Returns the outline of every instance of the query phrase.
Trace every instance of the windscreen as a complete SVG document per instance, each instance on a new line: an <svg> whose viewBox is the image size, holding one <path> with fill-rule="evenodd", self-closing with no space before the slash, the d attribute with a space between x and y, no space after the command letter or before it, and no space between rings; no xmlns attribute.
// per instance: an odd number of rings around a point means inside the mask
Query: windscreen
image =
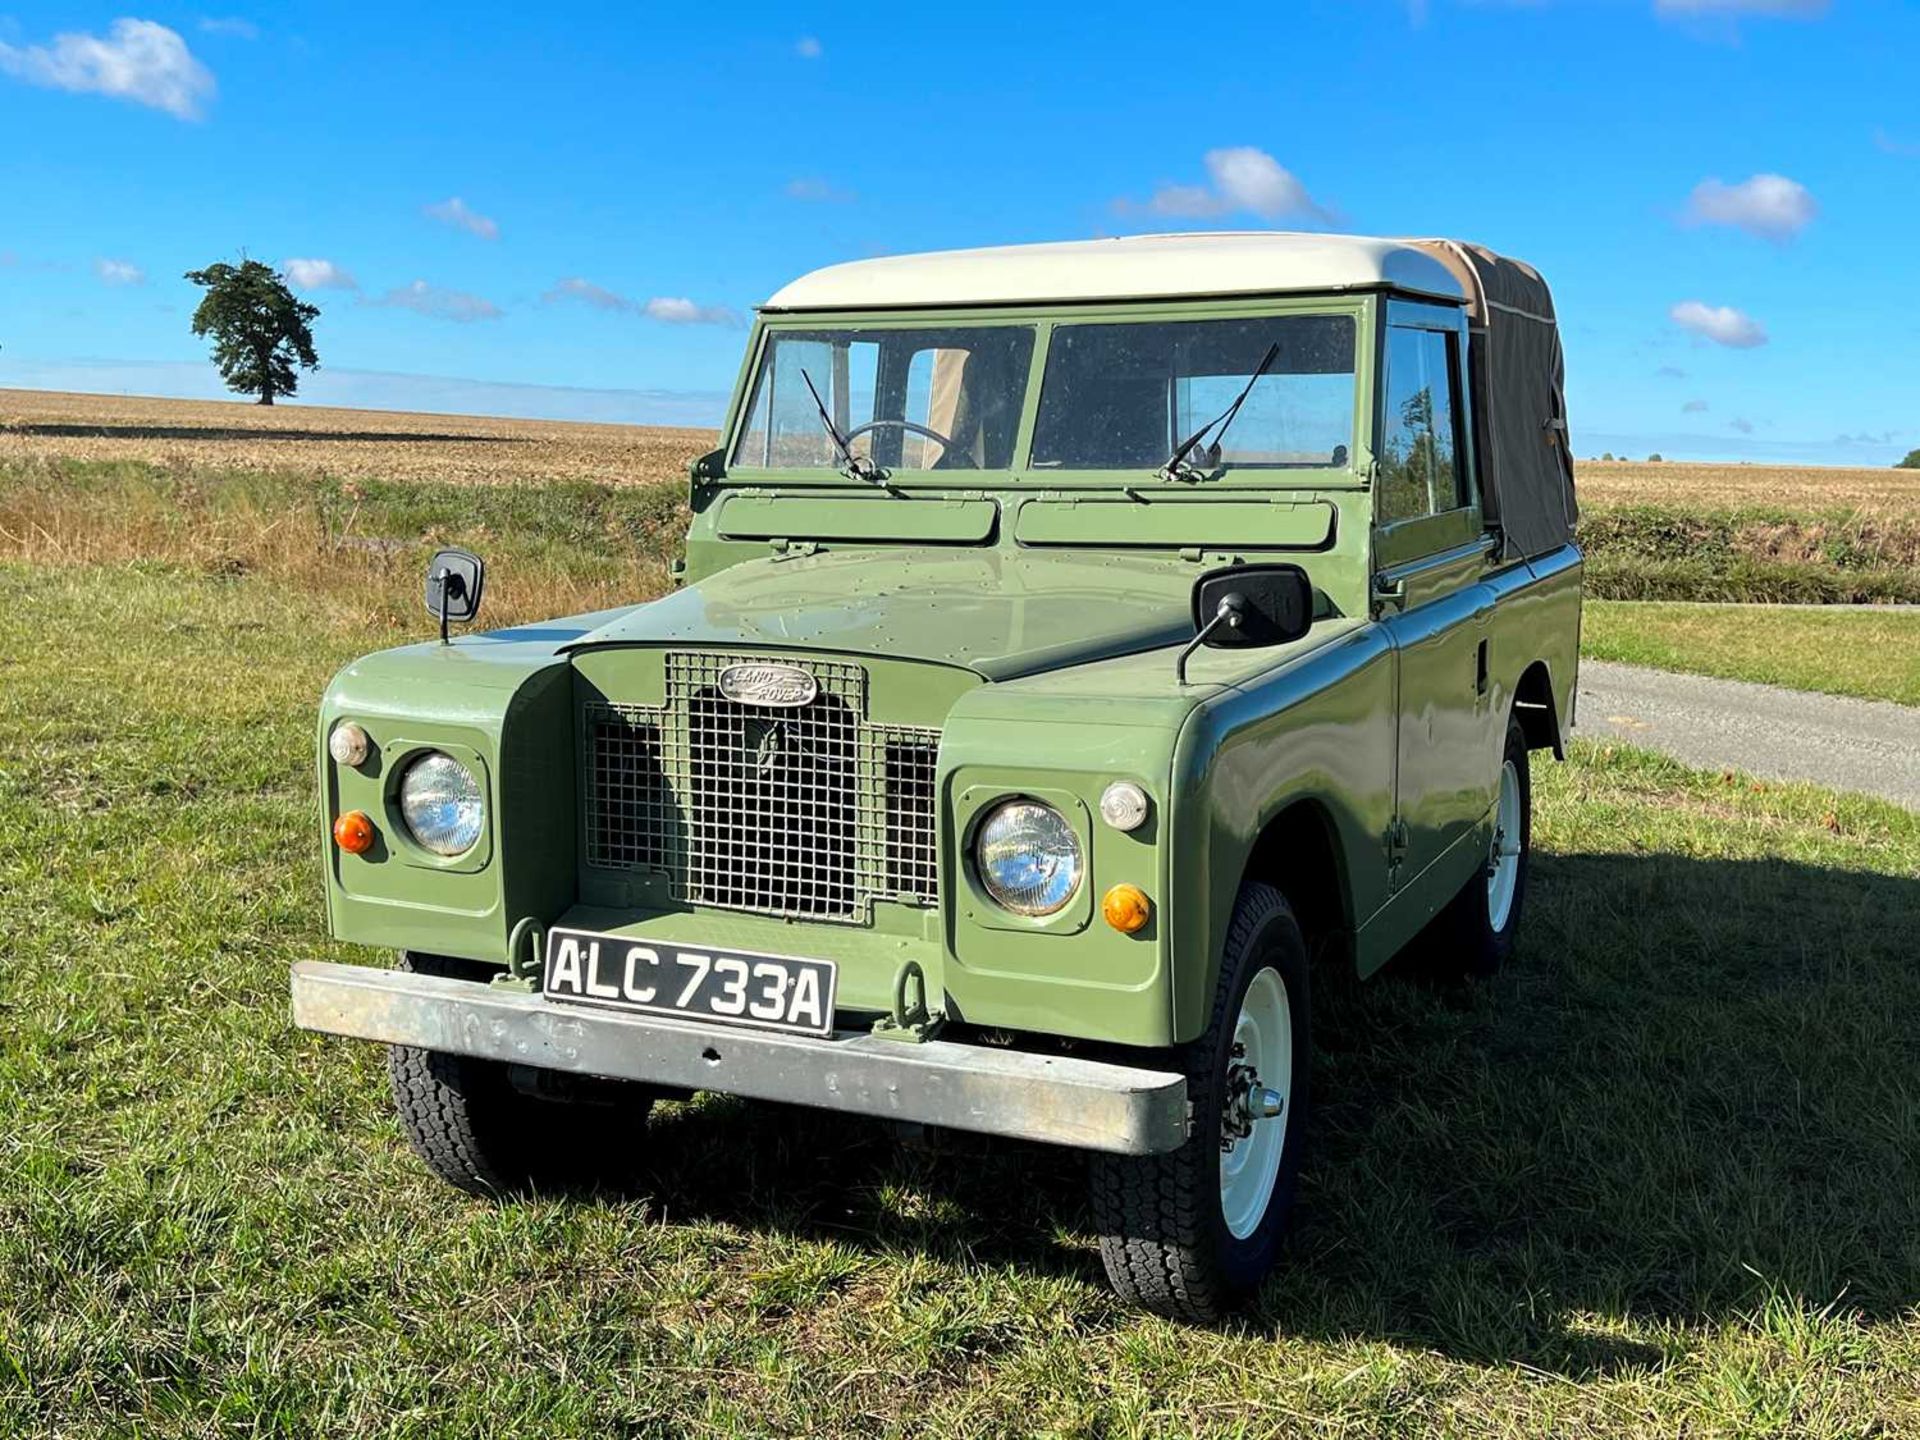
<svg viewBox="0 0 1920 1440"><path fill-rule="evenodd" d="M1216 426L1189 458L1208 467L1297 468L1345 467L1349 460L1354 416L1356 324L1350 315L1299 315L1216 320L1063 325L1052 331L1032 451L1035 468L1153 470L1166 465L1182 442L1210 421L1226 416L1244 390L1247 398L1224 427Z"/></svg>
<svg viewBox="0 0 1920 1440"><path fill-rule="evenodd" d="M779 329L769 332L732 462L736 466L838 470L845 462L828 421L854 454L889 471L1010 470L1036 334L1029 325L942 328L890 328Z"/></svg>

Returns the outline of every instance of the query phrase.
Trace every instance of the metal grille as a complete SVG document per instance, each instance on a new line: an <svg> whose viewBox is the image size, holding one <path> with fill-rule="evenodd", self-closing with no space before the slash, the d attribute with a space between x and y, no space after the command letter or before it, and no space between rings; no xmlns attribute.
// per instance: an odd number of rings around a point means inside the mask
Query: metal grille
<svg viewBox="0 0 1920 1440"><path fill-rule="evenodd" d="M664 871L673 898L696 904L800 918L851 921L864 920L875 897L931 904L937 899L935 767L939 735L933 730L868 724L865 670L845 662L807 662L819 694L804 707L776 708L745 705L722 696L717 677L730 665L765 663L765 657L673 652L667 658L667 703L659 707L594 703L587 713L587 859L593 866Z"/></svg>

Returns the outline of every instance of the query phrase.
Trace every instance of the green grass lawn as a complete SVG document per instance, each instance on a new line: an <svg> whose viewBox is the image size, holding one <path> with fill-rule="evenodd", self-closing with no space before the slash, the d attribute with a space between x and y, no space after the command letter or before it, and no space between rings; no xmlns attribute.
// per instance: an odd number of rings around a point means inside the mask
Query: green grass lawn
<svg viewBox="0 0 1920 1440"><path fill-rule="evenodd" d="M1316 1143L1289 1260L1251 1316L1215 1332L1128 1314L1103 1289L1072 1155L984 1142L933 1156L897 1149L869 1123L709 1098L662 1112L642 1194L481 1205L446 1192L408 1154L388 1107L380 1052L290 1028L285 967L298 957L379 960L324 938L312 780L312 708L331 668L392 631L263 574L215 579L190 567L0 567L0 1433L181 1435L1219 1434L1888 1435L1920 1432L1920 818L1872 801L1697 775L1629 750L1588 747L1539 775L1537 864L1520 957L1505 976L1469 991L1319 978Z"/></svg>
<svg viewBox="0 0 1920 1440"><path fill-rule="evenodd" d="M1685 672L1776 684L1801 689L1920 705L1920 611L1888 614L1854 610L1828 611L1745 605L1709 605L1588 601L1583 611L1582 652L1586 656Z"/></svg>

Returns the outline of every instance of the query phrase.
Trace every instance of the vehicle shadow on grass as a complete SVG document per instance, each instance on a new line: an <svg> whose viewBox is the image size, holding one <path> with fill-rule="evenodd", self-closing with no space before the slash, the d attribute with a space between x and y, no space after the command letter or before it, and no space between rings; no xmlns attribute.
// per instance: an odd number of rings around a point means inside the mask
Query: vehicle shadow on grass
<svg viewBox="0 0 1920 1440"><path fill-rule="evenodd" d="M1920 1292L1913 1205L1920 1194L1919 881L1778 861L1728 861L1669 855L1541 854L1535 862L1520 952L1505 975L1468 988L1435 984L1398 965L1366 984L1332 972L1317 981L1314 1143L1285 1263L1240 1326L1261 1333L1390 1340L1484 1363L1514 1363L1578 1379L1667 1363L1669 1351L1618 1330L1734 1323L1778 1297L1816 1310L1832 1301L1868 1320L1900 1314ZM670 1219L698 1216L841 1241L883 1253L914 1251L1099 1279L1090 1248L1078 1157L1033 1147L968 1141L958 1156L903 1154L880 1125L814 1113L724 1101L662 1117L655 1197Z"/></svg>

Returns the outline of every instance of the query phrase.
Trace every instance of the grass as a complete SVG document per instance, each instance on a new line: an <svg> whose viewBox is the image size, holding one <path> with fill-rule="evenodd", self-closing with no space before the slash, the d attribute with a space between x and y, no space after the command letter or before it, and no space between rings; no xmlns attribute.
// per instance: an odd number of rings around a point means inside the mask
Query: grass
<svg viewBox="0 0 1920 1440"><path fill-rule="evenodd" d="M672 475L593 475L593 446L554 449L564 477L543 479L489 421L475 439L421 440L168 439L63 435L0 436L0 1320L0 1435L435 1434L1677 1435L1885 1436L1920 1431L1920 968L1920 817L1870 800L1688 771L1634 750L1587 745L1538 775L1537 865L1520 956L1505 976L1467 991L1324 974L1316 982L1315 1152L1286 1266L1242 1322L1196 1331L1124 1312L1101 1284L1073 1156L984 1141L928 1157L849 1119L706 1098L662 1113L637 1194L475 1205L437 1186L405 1151L373 1048L297 1033L286 1018L286 964L301 957L381 961L326 938L316 863L311 710L332 669L365 649L424 634L417 575L434 543L471 540L496 561L488 616L505 624L655 590L683 515ZM411 467L446 460L453 482L390 471L369 446ZM1588 637L1627 633L1619 611L1596 605ZM1675 649L1727 652L1729 621Z"/></svg>
<svg viewBox="0 0 1920 1440"><path fill-rule="evenodd" d="M1920 613L1793 609L1734 605L1622 604L1590 600L1583 613L1582 651L1585 656L1670 670L1775 684L1792 688L1920 705Z"/></svg>
<svg viewBox="0 0 1920 1440"><path fill-rule="evenodd" d="M1288 1264L1247 1320L1209 1332L1125 1313L1101 1285L1071 1155L986 1143L934 1158L899 1150L867 1123L712 1099L666 1111L641 1194L491 1206L462 1201L426 1177L399 1139L373 1048L296 1033L285 1016L285 966L301 956L378 960L326 940L315 867L310 708L334 665L388 637L375 602L360 616L263 573L213 574L180 565L0 563L0 1016L0 1431L71 1434L786 1433L1850 1435L1920 1428L1920 1054L1910 1017L1920 1011L1920 818L1865 800L1693 774L1631 751L1588 747L1539 777L1539 860L1522 955L1508 975L1469 992L1321 977L1316 1154Z"/></svg>
<svg viewBox="0 0 1920 1440"><path fill-rule="evenodd" d="M1584 510L1577 532L1587 559L1586 584L1597 598L1779 603L1920 603L1920 523L1915 511L1742 509L1728 510L1676 504L1639 504Z"/></svg>
<svg viewBox="0 0 1920 1440"><path fill-rule="evenodd" d="M494 625L600 609L666 587L668 565L686 528L685 481L623 486L580 480L476 486L455 482L372 480L274 472L172 470L148 462L40 459L0 465L0 558L51 566L133 565L221 577L253 576L301 591L332 615L395 631L417 624L419 579L434 548L450 542L478 546L490 563L486 619Z"/></svg>

